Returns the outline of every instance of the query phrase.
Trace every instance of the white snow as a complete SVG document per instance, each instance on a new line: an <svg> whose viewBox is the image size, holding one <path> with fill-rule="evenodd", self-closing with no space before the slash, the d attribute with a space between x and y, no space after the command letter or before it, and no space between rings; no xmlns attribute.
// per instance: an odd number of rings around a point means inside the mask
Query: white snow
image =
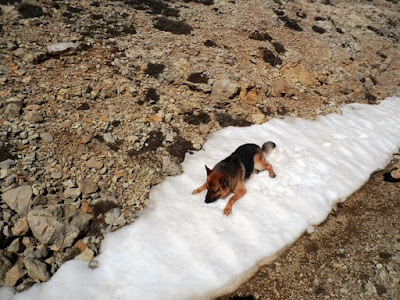
<svg viewBox="0 0 400 300"><path fill-rule="evenodd" d="M96 258L99 262L99 268L91 270L87 262L75 260L64 263L49 282L34 285L27 291L14 295L11 289L4 288L0 289L0 299L180 299L213 297L234 288L254 271L259 262L270 259L296 240L306 230L310 231L325 219L337 201L343 201L366 182L372 172L385 166L400 146L400 98L388 98L377 106L354 104L343 107L343 115L333 114L319 117L316 121L294 118L274 119L264 124L241 128L229 127L219 131L209 137L202 150L192 155L187 154L183 166L184 171L181 175L167 178L164 182L153 188L150 196L151 204L136 222L106 236L101 248L101 254ZM268 177L268 172L261 172L246 182L247 194L233 205L233 213L228 218L221 213L228 199L223 199L211 204L204 204L205 192L192 196L192 190L202 184L206 177L204 165L212 167L243 143L255 143L259 145L268 140L274 141L278 146L268 158L278 176L273 179Z"/></svg>

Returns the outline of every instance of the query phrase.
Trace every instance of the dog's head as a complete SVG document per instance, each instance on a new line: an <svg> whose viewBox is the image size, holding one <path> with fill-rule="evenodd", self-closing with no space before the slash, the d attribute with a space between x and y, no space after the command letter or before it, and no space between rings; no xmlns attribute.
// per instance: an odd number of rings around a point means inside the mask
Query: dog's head
<svg viewBox="0 0 400 300"><path fill-rule="evenodd" d="M205 201L206 203L210 203L215 201L219 198L223 198L227 196L230 192L230 189L229 180L227 176L217 170L211 170L206 166L205 166L207 173L207 192Z"/></svg>

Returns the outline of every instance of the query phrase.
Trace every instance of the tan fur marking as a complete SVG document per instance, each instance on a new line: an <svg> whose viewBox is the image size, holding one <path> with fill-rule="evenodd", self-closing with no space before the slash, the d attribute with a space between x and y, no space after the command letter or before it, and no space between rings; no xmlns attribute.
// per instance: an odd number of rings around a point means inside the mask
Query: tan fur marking
<svg viewBox="0 0 400 300"><path fill-rule="evenodd" d="M223 212L223 214L228 216L228 215L232 213L232 207L235 202L239 199L246 193L246 189L240 177L237 183L234 191L234 195L230 198Z"/></svg>
<svg viewBox="0 0 400 300"><path fill-rule="evenodd" d="M266 161L265 156L264 156L262 151L260 149L254 156L254 168L259 171L268 170L269 174L269 176L273 178L274 177L276 176L273 170L271 165Z"/></svg>

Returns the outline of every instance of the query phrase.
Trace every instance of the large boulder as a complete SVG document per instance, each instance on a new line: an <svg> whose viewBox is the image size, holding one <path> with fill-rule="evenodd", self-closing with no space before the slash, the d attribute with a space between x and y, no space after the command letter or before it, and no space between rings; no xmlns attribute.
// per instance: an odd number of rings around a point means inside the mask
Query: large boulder
<svg viewBox="0 0 400 300"><path fill-rule="evenodd" d="M28 276L38 282L41 281L45 281L49 280L50 276L50 274L47 270L47 264L36 259L26 257L23 261L26 269L28 273Z"/></svg>
<svg viewBox="0 0 400 300"><path fill-rule="evenodd" d="M47 208L37 207L28 213L28 223L34 237L43 244L49 246L50 249L54 251L58 251L73 245L75 240L79 235L82 232L87 229L92 216L71 205L58 204L60 205L53 205Z"/></svg>
<svg viewBox="0 0 400 300"><path fill-rule="evenodd" d="M23 186L20 186L16 188L12 189L8 191L3 194L2 199L10 208L18 213L18 215L22 216L26 216L26 215L30 208L32 199L33 193L31 186L27 185Z"/></svg>

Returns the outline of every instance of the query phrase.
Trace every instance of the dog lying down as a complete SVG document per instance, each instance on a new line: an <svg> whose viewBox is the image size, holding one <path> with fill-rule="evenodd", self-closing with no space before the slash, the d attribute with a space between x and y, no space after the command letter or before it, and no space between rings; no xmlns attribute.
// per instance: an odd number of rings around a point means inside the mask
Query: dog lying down
<svg viewBox="0 0 400 300"><path fill-rule="evenodd" d="M206 165L207 179L205 183L193 191L193 194L197 194L207 189L207 192L205 202L210 203L215 201L219 198L223 198L233 192L234 194L229 200L223 212L227 216L232 213L232 205L246 193L246 189L243 182L250 177L253 173L258 173L259 171L268 170L269 176L273 178L276 176L271 166L266 160L265 155L269 154L276 146L274 142L268 141L262 145L262 148L254 144L244 144L239 147L229 156L220 162L211 170Z"/></svg>

